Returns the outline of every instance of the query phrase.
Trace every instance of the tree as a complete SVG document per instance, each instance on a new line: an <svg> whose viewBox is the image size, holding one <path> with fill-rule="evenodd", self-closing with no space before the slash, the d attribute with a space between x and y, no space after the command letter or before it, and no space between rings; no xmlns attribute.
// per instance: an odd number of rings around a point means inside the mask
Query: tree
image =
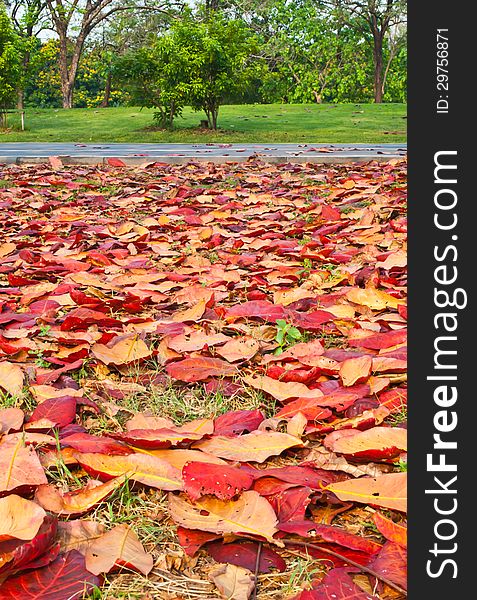
<svg viewBox="0 0 477 600"><path fill-rule="evenodd" d="M339 20L361 32L365 35L371 35L373 53L374 75L374 99L376 103L382 103L384 94L385 74L385 42L390 33L406 20L406 0L331 0L325 3L334 9Z"/></svg>
<svg viewBox="0 0 477 600"><path fill-rule="evenodd" d="M208 127L217 130L217 120L220 106L229 94L243 91L250 82L258 73L261 67L256 58L258 45L257 40L248 27L241 20L227 20L223 14L215 11L211 17L209 11L204 20L195 19L183 19L173 24L171 30L175 46L180 49L180 58L187 84L187 98L194 110L203 110L207 117Z"/></svg>
<svg viewBox="0 0 477 600"><path fill-rule="evenodd" d="M125 3L118 0L71 0L67 3L62 0L45 0L51 17L54 28L58 36L60 45L59 62L63 108L71 108L73 104L73 93L80 60L86 40L96 27L116 13L121 11L146 10L164 12L169 5L165 2L159 5L152 1L149 5L147 0L140 4L134 0ZM73 29L77 29L77 34L74 38L72 33ZM70 51L69 44L71 39L72 45Z"/></svg>
<svg viewBox="0 0 477 600"><path fill-rule="evenodd" d="M24 109L24 88L29 69L32 52L39 43L37 37L42 31L49 28L49 22L47 19L46 4L46 0L8 0L7 4L15 31L23 42L23 49L22 64L23 76L18 89L17 108Z"/></svg>
<svg viewBox="0 0 477 600"><path fill-rule="evenodd" d="M6 12L4 5L0 3L0 113L2 113L2 119L0 124L4 125L4 111L12 105L21 79L21 43L13 28L12 22Z"/></svg>
<svg viewBox="0 0 477 600"><path fill-rule="evenodd" d="M365 101L370 98L371 90L370 68L371 54L368 46L362 36L350 27L343 27L320 9L313 0L296 0L292 4L286 0L274 0L268 7L266 18L257 23L262 41L262 53L269 66L269 75L265 78L262 88L264 94L271 102L279 98L283 101L296 102L312 102Z"/></svg>
<svg viewBox="0 0 477 600"><path fill-rule="evenodd" d="M161 36L150 48L144 47L126 54L115 61L113 65L113 74L119 79L130 94L133 103L145 107L157 109L154 118L159 127L171 129L175 118L180 115L186 101L189 87L186 79L187 75L187 66L183 61L184 57L175 37L170 34Z"/></svg>

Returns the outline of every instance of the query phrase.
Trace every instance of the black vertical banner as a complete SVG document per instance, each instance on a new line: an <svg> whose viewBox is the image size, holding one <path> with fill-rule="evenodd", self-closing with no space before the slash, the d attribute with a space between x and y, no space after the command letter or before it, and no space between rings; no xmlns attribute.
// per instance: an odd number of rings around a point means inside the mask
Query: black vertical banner
<svg viewBox="0 0 477 600"><path fill-rule="evenodd" d="M477 230L476 226L477 192L477 162L475 158L475 100L471 91L475 80L475 3L456 2L408 0L409 57L408 134L409 176L409 451L409 599L457 600L477 597L473 583L476 574L475 559L477 480L475 463L477 443L475 382L477 375L475 297L471 290L477 269Z"/></svg>

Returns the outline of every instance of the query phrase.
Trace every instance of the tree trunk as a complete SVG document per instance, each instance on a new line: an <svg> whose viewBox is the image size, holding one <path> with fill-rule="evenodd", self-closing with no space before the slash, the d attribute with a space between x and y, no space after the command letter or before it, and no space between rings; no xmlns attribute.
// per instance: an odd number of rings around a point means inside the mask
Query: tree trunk
<svg viewBox="0 0 477 600"><path fill-rule="evenodd" d="M81 55L86 34L84 33L78 37L74 46L70 64L68 64L68 41L66 29L58 31L60 42L59 64L62 98L62 107L70 110L73 106L73 93Z"/></svg>
<svg viewBox="0 0 477 600"><path fill-rule="evenodd" d="M17 95L17 109L19 110L23 110L24 108L24 91L23 89L19 89Z"/></svg>
<svg viewBox="0 0 477 600"><path fill-rule="evenodd" d="M105 108L109 106L111 90L112 81L112 77L111 72L108 71L105 87L104 96L101 105L102 108Z"/></svg>
<svg viewBox="0 0 477 600"><path fill-rule="evenodd" d="M373 34L373 52L374 74L374 99L375 103L383 103L383 77L384 73L383 52L383 36L381 32L375 31Z"/></svg>

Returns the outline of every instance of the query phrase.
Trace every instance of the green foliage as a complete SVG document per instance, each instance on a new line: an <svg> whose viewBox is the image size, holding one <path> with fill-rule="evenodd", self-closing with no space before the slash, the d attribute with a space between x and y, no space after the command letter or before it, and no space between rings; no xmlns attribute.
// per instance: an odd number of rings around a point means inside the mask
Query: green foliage
<svg viewBox="0 0 477 600"><path fill-rule="evenodd" d="M187 85L185 67L181 53L181 49L173 35L169 34L160 38L149 48L144 47L120 57L114 64L113 69L114 75L121 80L129 92L132 104L157 109L154 115L154 119L160 128L172 128L175 117L180 116L187 97Z"/></svg>
<svg viewBox="0 0 477 600"><path fill-rule="evenodd" d="M275 341L280 345L275 351L275 355L281 355L286 348L286 347L294 344L299 341L302 337L301 332L295 327L285 321L285 320L279 319L276 322L277 328L277 332L275 337Z"/></svg>
<svg viewBox="0 0 477 600"><path fill-rule="evenodd" d="M15 33L11 21L6 12L3 4L0 4L0 111L9 108L13 105L17 91L20 85L22 72L21 68L22 50L22 44L20 39Z"/></svg>
<svg viewBox="0 0 477 600"><path fill-rule="evenodd" d="M187 98L194 110L203 110L207 117L209 127L215 130L217 126L217 118L220 106L229 94L242 92L260 71L260 63L250 57L257 52L257 40L245 23L239 20L227 20L224 15L216 12L211 17L201 21L192 18L179 21L172 26L171 33L176 45L180 48L180 58L187 90Z"/></svg>
<svg viewBox="0 0 477 600"><path fill-rule="evenodd" d="M215 13L213 19L200 20L190 14L173 23L169 31L159 37L151 47L144 47L127 54L117 60L114 67L114 72L128 88L133 103L150 108L158 108L154 118L160 127L172 129L174 118L181 115L184 105L189 104L196 110L205 110L210 128L216 129L219 107L230 94L239 93L245 89L252 78L258 74L259 63L249 60L256 47L256 39L241 20L228 20L222 15Z"/></svg>

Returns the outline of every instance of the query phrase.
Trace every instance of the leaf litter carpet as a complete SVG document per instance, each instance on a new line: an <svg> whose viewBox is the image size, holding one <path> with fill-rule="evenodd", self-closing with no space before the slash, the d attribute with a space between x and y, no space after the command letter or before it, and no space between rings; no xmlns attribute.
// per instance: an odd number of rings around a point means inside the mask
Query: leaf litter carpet
<svg viewBox="0 0 477 600"><path fill-rule="evenodd" d="M55 157L46 165L0 168L0 570L0 598L67 600L73 598L279 598L353 600L400 599L406 594L406 161L356 165L271 165L263 163L166 165L154 162L138 167L66 167Z"/></svg>

